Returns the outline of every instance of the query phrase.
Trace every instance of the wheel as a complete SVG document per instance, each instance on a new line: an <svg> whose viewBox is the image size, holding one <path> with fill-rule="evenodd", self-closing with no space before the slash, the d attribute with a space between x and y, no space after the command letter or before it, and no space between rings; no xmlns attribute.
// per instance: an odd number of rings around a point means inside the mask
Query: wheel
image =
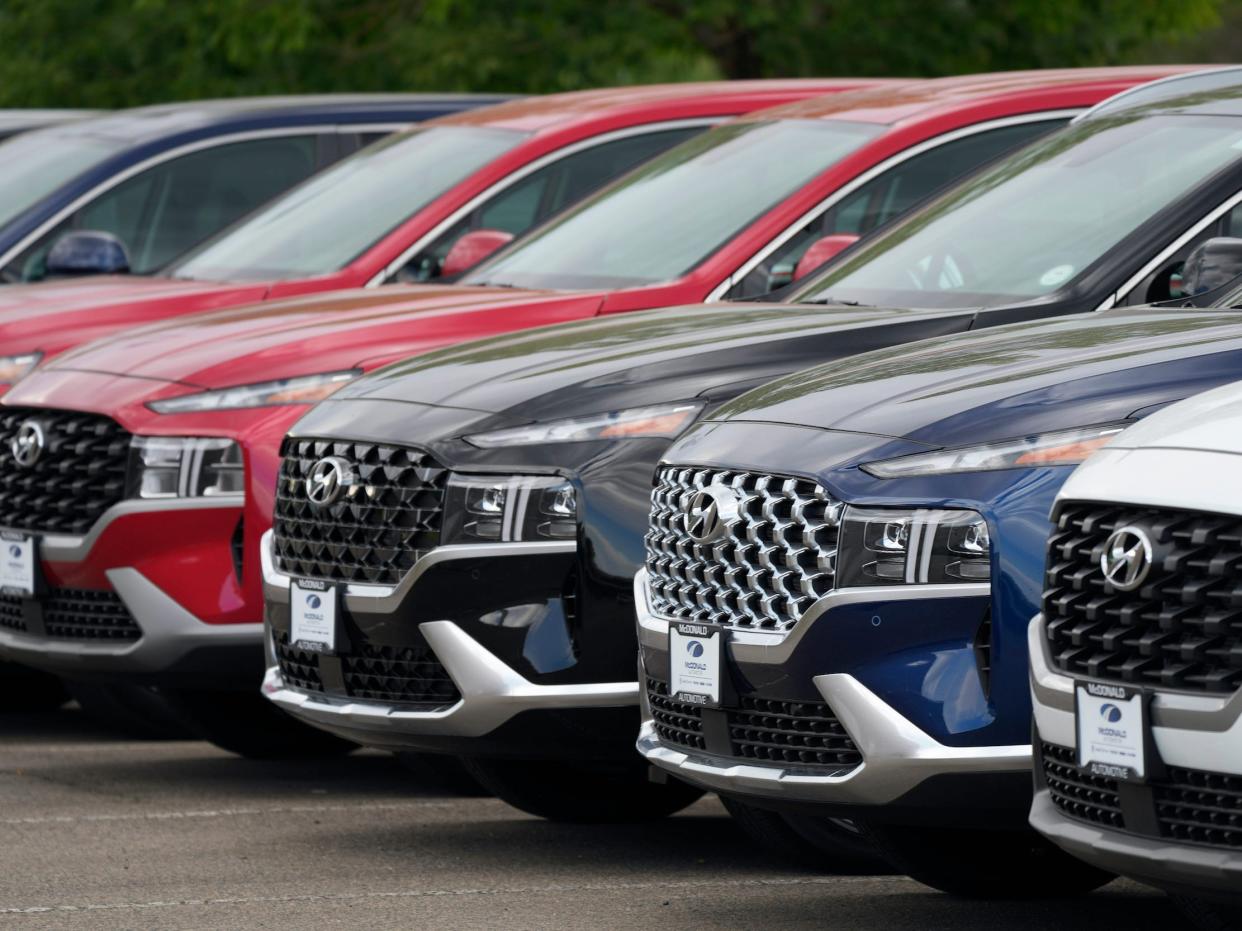
<svg viewBox="0 0 1242 931"><path fill-rule="evenodd" d="M87 716L98 723L132 737L148 740L192 739L196 736L189 723L163 694L152 688L137 685L76 680L65 680L65 688Z"/></svg>
<svg viewBox="0 0 1242 931"><path fill-rule="evenodd" d="M304 759L343 756L359 748L357 744L299 722L270 703L256 691L172 690L167 694L198 735L224 750L252 759Z"/></svg>
<svg viewBox="0 0 1242 931"><path fill-rule="evenodd" d="M847 820L816 817L790 819L777 812L759 808L722 796L724 806L745 834L770 854L793 864L820 871L837 874L846 873L874 874L889 869L872 842L856 824Z"/></svg>
<svg viewBox="0 0 1242 931"><path fill-rule="evenodd" d="M470 797L482 797L490 795L469 772L459 758L441 754L401 751L394 754L401 763L422 785L451 794Z"/></svg>
<svg viewBox="0 0 1242 931"><path fill-rule="evenodd" d="M1218 902L1178 895L1172 895L1172 899L1179 909L1195 926L1203 931L1240 931L1242 927L1242 905L1223 904Z"/></svg>
<svg viewBox="0 0 1242 931"><path fill-rule="evenodd" d="M575 823L634 823L660 819L679 811L701 797L702 791L670 778L665 784L649 781L646 762L639 759L613 763L582 763L563 761L465 758L462 762L468 772L488 791L507 803L525 812L553 821Z"/></svg>
<svg viewBox="0 0 1242 931"><path fill-rule="evenodd" d="M1086 894L1116 877L1075 859L1030 830L994 830L909 826L869 823L863 826L881 853L892 865L921 883L954 895L986 899L1059 897Z"/></svg>
<svg viewBox="0 0 1242 931"><path fill-rule="evenodd" d="M54 710L69 700L69 695L60 679L53 675L14 663L0 660L0 711L37 711Z"/></svg>

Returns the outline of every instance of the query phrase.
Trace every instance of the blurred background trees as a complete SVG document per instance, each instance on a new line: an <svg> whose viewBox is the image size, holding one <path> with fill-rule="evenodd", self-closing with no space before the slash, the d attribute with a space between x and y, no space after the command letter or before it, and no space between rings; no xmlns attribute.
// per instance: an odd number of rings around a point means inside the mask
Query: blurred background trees
<svg viewBox="0 0 1242 931"><path fill-rule="evenodd" d="M937 75L984 70L1122 63L1130 61L1211 61L1236 57L1242 0L644 0L142 0L0 0L0 106L120 106L204 96L354 90L454 90L540 92L649 81L815 75Z"/></svg>

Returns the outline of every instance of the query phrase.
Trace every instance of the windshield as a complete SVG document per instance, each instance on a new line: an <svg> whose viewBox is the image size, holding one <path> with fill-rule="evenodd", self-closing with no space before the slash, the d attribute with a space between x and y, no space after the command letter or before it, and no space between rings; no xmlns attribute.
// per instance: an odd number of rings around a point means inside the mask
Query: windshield
<svg viewBox="0 0 1242 931"><path fill-rule="evenodd" d="M1217 117L1130 117L1091 119L1051 135L956 188L792 294L789 301L835 301L918 308L991 306L1040 298L1071 285L1084 270L1157 213L1180 199L1216 172L1242 158L1242 121Z"/></svg>
<svg viewBox="0 0 1242 931"><path fill-rule="evenodd" d="M174 277L213 280L254 280L304 277L333 272L345 266L428 203L479 168L520 143L526 134L502 130L453 126L413 130L376 143L318 175L229 230L169 270Z"/></svg>
<svg viewBox="0 0 1242 931"><path fill-rule="evenodd" d="M468 276L466 284L491 283L537 288L614 288L646 285L676 279L695 267L758 217L847 154L883 131L882 126L834 121L790 120L774 122L748 122L723 125L676 147Z"/></svg>
<svg viewBox="0 0 1242 931"><path fill-rule="evenodd" d="M7 223L69 181L125 148L125 143L107 138L84 136L63 132L47 131L21 135L0 144L0 162L5 168L0 174L0 224Z"/></svg>

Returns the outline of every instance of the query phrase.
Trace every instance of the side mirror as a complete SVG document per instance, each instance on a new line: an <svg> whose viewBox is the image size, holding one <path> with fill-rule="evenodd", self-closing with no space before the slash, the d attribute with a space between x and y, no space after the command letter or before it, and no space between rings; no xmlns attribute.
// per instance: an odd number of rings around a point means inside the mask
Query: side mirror
<svg viewBox="0 0 1242 931"><path fill-rule="evenodd" d="M859 240L860 236L852 234L834 234L824 236L813 242L805 252L795 267L792 280L796 281L802 278Z"/></svg>
<svg viewBox="0 0 1242 931"><path fill-rule="evenodd" d="M67 233L55 242L48 253L45 262L45 273L47 277L74 277L78 276L129 273L130 263L126 248L120 239L113 234L101 231L73 231Z"/></svg>
<svg viewBox="0 0 1242 931"><path fill-rule="evenodd" d="M490 229L479 229L467 233L456 240L443 260L440 270L441 277L450 277L462 274L514 239L514 234L505 231Z"/></svg>
<svg viewBox="0 0 1242 931"><path fill-rule="evenodd" d="M1242 275L1242 238L1218 237L1205 241L1194 249L1187 258L1180 273L1180 294L1175 296L1191 297L1217 288Z"/></svg>

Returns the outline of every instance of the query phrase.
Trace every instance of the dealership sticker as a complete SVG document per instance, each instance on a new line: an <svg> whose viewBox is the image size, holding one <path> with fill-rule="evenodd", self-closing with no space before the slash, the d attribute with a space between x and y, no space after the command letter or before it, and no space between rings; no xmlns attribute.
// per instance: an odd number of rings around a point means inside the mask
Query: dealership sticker
<svg viewBox="0 0 1242 931"><path fill-rule="evenodd" d="M1116 779L1144 779L1146 774L1144 709L1142 693L1128 687L1101 683L1079 683L1076 688L1077 704L1077 736L1079 765L1096 775Z"/></svg>
<svg viewBox="0 0 1242 931"><path fill-rule="evenodd" d="M290 590L291 628L290 641L308 649L320 652L330 652L335 650L337 601L335 586L311 580L292 582Z"/></svg>
<svg viewBox="0 0 1242 931"><path fill-rule="evenodd" d="M0 534L0 590L24 596L32 596L35 591L36 544L33 538L27 535L4 532Z"/></svg>
<svg viewBox="0 0 1242 931"><path fill-rule="evenodd" d="M718 705L720 701L721 653L723 634L720 628L685 623L671 625L669 633L670 677L669 694L683 701L705 705Z"/></svg>

